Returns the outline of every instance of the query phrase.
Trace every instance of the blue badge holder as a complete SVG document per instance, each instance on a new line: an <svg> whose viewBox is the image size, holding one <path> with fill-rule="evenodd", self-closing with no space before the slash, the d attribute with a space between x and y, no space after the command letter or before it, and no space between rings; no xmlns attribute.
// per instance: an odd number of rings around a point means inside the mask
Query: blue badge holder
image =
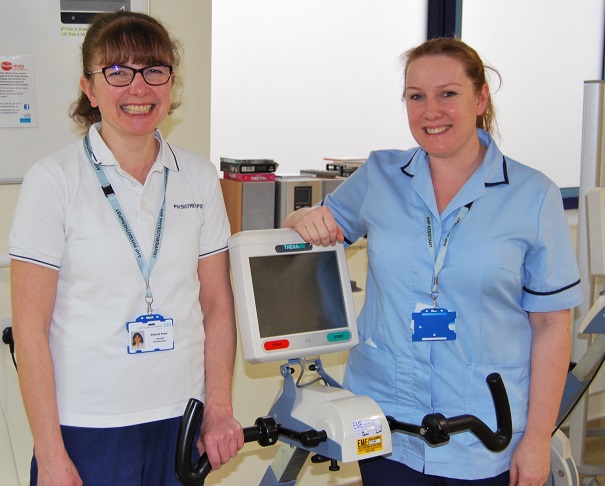
<svg viewBox="0 0 605 486"><path fill-rule="evenodd" d="M449 311L444 308L428 308L418 312L411 313L414 322L412 338L413 342L431 341L456 340L455 324L457 312L453 311Z"/></svg>

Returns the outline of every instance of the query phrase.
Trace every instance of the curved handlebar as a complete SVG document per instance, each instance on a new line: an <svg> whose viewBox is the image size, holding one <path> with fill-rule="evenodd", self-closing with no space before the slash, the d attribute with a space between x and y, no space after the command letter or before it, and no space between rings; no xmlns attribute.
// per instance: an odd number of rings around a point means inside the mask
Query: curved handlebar
<svg viewBox="0 0 605 486"><path fill-rule="evenodd" d="M486 448L493 452L500 452L508 446L512 437L512 420L507 393L501 377L498 373L492 373L486 379L494 404L497 426L495 433L483 422L473 415L461 415L447 419L441 413L434 413L425 416L420 426L400 422L389 416L385 417L392 431L399 431L422 437L430 445L440 445L448 442L451 434L467 431L473 433ZM184 486L198 486L202 484L212 468L205 452L194 466L191 462L191 456L195 435L202 419L204 406L201 401L191 398L187 404L178 438L175 465L176 475ZM243 428L244 442L256 441L262 446L268 446L276 443L280 434L301 442L304 447L314 447L327 440L327 432L312 430L297 432L287 429L278 424L270 417L258 417L254 426Z"/></svg>
<svg viewBox="0 0 605 486"><path fill-rule="evenodd" d="M201 401L194 399L190 399L185 410L178 438L177 444L175 464L175 469L177 477L184 486L196 486L201 485L212 468L205 453L192 468L191 455L196 431L202 418L204 405Z"/></svg>
<svg viewBox="0 0 605 486"><path fill-rule="evenodd" d="M196 399L191 398L185 410L177 444L175 467L176 475L184 486L200 486L212 469L207 454L203 454L194 466L191 462L191 456L195 435L203 416L203 403ZM301 432L296 432L281 426L271 417L258 417L254 426L243 428L244 442L257 441L262 447L274 445L277 441L280 434L296 440L306 447L315 447L328 439L326 431L309 430Z"/></svg>
<svg viewBox="0 0 605 486"><path fill-rule="evenodd" d="M463 415L450 418L445 418L441 413L435 413L424 416L421 427L400 422L391 417L386 417L392 431L400 431L419 436L432 445L440 445L448 442L451 434L467 431L473 433L486 448L493 452L500 452L508 446L512 438L512 422L509 402L506 390L501 377L498 373L492 373L486 379L494 404L497 425L497 429L494 433L484 422L472 415Z"/></svg>

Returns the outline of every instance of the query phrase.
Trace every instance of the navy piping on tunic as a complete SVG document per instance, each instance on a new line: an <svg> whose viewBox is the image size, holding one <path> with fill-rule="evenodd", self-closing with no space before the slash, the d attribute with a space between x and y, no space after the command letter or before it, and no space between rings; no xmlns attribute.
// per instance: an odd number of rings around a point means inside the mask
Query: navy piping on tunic
<svg viewBox="0 0 605 486"><path fill-rule="evenodd" d="M546 292L541 292L533 291L523 286L523 290L528 293L533 295L542 296L553 295L564 291L577 285L581 282L579 278L577 281L567 286L557 290Z"/></svg>

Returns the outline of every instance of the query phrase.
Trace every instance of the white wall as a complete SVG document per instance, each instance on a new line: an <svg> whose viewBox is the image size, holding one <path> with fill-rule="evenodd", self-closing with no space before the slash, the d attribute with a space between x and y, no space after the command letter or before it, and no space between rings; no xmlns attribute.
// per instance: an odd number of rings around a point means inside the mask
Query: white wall
<svg viewBox="0 0 605 486"><path fill-rule="evenodd" d="M217 164L220 157L272 157L280 164L279 173L297 173L302 168L325 168L325 156L367 156L371 149L407 147L413 142L408 130L401 101L402 79L399 57L404 49L422 41L426 35L426 0L329 0L265 0L252 2L245 0L220 0L213 5L213 47L211 142L211 160Z"/></svg>
<svg viewBox="0 0 605 486"><path fill-rule="evenodd" d="M19 484L18 478L29 479L29 461L32 451L32 441L19 390L17 375L7 346L0 342L0 486L14 486ZM20 185L0 185L0 206L1 210L0 223L0 255L6 255L8 251L8 233L12 220L12 215ZM5 328L4 319L10 316L10 272L8 268L0 268L0 325L0 333ZM23 486L30 483L22 482Z"/></svg>
<svg viewBox="0 0 605 486"><path fill-rule="evenodd" d="M462 39L476 48L485 60L500 72L504 84L494 95L501 135L501 147L506 155L543 171L561 187L575 187L579 186L582 125L583 85L584 80L602 79L604 20L605 1L599 0L585 0L571 2L567 0L463 0Z"/></svg>
<svg viewBox="0 0 605 486"><path fill-rule="evenodd" d="M280 173L297 173L302 168L324 168L324 156L366 156L372 149L405 148L415 145L408 128L404 105L400 102L402 78L398 55L424 40L426 33L426 0L336 0L326 1L266 0L223 0L215 3L213 14L213 48L211 160L217 163L220 157L274 157L280 164ZM579 186L579 176L583 81L602 77L604 3L600 0L573 2L566 0L467 0L463 1L462 37L502 74L503 84L499 90L497 78L493 86L501 131L501 144L505 154L545 172L561 187Z"/></svg>

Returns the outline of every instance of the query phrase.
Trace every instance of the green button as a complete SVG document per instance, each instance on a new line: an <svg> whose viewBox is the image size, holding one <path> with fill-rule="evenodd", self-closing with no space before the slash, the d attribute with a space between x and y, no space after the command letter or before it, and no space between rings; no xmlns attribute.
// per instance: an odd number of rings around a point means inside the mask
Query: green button
<svg viewBox="0 0 605 486"><path fill-rule="evenodd" d="M329 333L327 336L327 340L330 342L346 341L350 340L352 334L348 331L341 331L339 332Z"/></svg>

